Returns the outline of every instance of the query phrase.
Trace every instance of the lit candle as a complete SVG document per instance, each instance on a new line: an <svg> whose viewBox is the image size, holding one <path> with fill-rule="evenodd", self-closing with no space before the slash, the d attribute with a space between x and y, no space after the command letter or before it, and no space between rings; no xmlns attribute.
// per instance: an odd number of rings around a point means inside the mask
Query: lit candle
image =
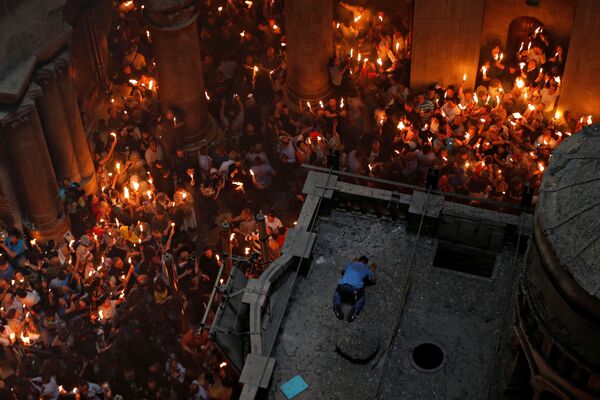
<svg viewBox="0 0 600 400"><path fill-rule="evenodd" d="M124 197L125 199L129 199L129 191L128 187L124 187Z"/></svg>
<svg viewBox="0 0 600 400"><path fill-rule="evenodd" d="M467 74L465 72L463 75L463 82L466 82L467 78Z"/></svg>

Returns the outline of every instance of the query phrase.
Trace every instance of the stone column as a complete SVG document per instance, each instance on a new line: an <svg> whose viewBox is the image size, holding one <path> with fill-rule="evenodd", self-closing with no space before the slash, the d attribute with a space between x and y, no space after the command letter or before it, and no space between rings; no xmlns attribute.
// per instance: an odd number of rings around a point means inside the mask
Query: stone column
<svg viewBox="0 0 600 400"><path fill-rule="evenodd" d="M146 3L144 15L151 34L153 51L156 58L157 68L158 93L162 111L172 110L179 123L183 121L183 127L169 129L163 136L163 142L169 154L173 155L177 146L182 146L186 152L196 152L202 145L220 141L220 132L214 120L208 112L205 86L201 62L200 46L197 25L197 2L193 0L151 0Z"/></svg>
<svg viewBox="0 0 600 400"><path fill-rule="evenodd" d="M596 57L590 55L598 54L600 50L600 25L597 20L600 10L600 2L593 0L579 0L577 6L567 56L564 73L561 85L561 90L558 107L559 112L571 111L575 117L582 114L593 115L593 120L596 124L600 119L600 77L598 73L600 62Z"/></svg>
<svg viewBox="0 0 600 400"><path fill-rule="evenodd" d="M292 110L299 111L299 100L305 108L306 101L315 102L321 101L325 102L331 91L331 86L328 68L328 62L333 53L333 33L332 29L333 13L333 4L331 0L291 0L284 3L287 52L287 79L285 89L285 101Z"/></svg>
<svg viewBox="0 0 600 400"><path fill-rule="evenodd" d="M8 159L8 149L4 146L0 145L0 219L6 223L16 226L20 229L22 229L21 218L18 207L14 186L11 179L10 163ZM0 143L2 143L1 139L2 135L0 134ZM2 131L0 120L0 132Z"/></svg>
<svg viewBox="0 0 600 400"><path fill-rule="evenodd" d="M95 168L89 141L88 140L83 125L73 85L68 54L64 53L55 59L55 65L58 84L62 99L64 113L70 133L74 151L79 169L79 173L81 177L80 183L83 190L88 194L97 192L98 188L95 172Z"/></svg>
<svg viewBox="0 0 600 400"><path fill-rule="evenodd" d="M33 89L26 96L17 109L2 119L1 129L6 146L10 164L13 184L16 189L20 206L25 218L31 225L31 232L34 237L43 241L61 237L69 228L65 214L59 212L57 197L58 187L54 170L40 121L33 98L39 96L41 89L32 83ZM61 213L63 218L58 218Z"/></svg>
<svg viewBox="0 0 600 400"><path fill-rule="evenodd" d="M459 85L462 81L463 74L467 74L466 87L473 88L478 69L478 65L485 0L417 0L414 6L413 34L411 64L411 80L410 85L412 90L419 91L434 83Z"/></svg>
<svg viewBox="0 0 600 400"><path fill-rule="evenodd" d="M65 114L60 91L58 85L56 72L53 64L48 64L36 71L35 76L35 80L42 88L42 95L36 99L37 109L43 128L56 175L58 181L61 182L66 178L71 182L81 182L81 177L77 157L74 151L71 135L67 119Z"/></svg>

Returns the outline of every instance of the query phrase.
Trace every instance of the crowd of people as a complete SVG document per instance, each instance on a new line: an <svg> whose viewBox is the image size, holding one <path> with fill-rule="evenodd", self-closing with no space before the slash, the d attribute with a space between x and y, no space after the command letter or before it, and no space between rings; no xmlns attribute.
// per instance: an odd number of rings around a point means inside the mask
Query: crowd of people
<svg viewBox="0 0 600 400"><path fill-rule="evenodd" d="M563 48L553 44L543 27L538 27L515 54L506 56L499 46L483 56L475 90L465 86L466 78L454 85L434 84L424 92L412 93L409 87L411 31L386 14L340 2L332 25L336 52L329 65L333 93L323 101L302 101L291 109L283 100L286 66L285 26L278 0L263 9L248 1L231 0L221 6L210 1L200 2L199 26L202 49L201 57L209 109L224 133L224 142L202 147L197 154L187 154L180 148L170 155L161 141L166 124L182 124L173 110L160 110L152 38L143 21L141 3L113 1L114 14L110 40L112 68L110 104L91 137L100 192L86 197L75 183L65 182L59 196L73 228L62 240L41 245L13 227L7 229L0 245L0 342L15 373L0 384L0 398L177 399L235 399L239 390L236 375L207 335L214 313L210 308L202 321L214 287L222 285L231 271L218 275L230 243L234 253L242 258L259 251L256 213L265 212L270 260L279 257L286 232L303 201L300 190L305 174L300 164L328 165L328 155L336 155L342 170L417 185L423 184L431 167L440 170L439 189L481 198L519 202L525 185L536 188L554 147L592 121L590 117L575 118L567 111L555 113L565 56ZM248 276L258 276L269 259L243 270ZM222 222L232 224L231 236L222 241Z"/></svg>

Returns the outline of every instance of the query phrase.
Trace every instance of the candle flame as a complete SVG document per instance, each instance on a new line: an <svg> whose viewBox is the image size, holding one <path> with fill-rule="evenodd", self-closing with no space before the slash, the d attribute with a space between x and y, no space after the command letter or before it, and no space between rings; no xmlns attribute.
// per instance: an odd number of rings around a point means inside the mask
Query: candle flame
<svg viewBox="0 0 600 400"><path fill-rule="evenodd" d="M230 241L233 241L235 237L235 233L231 233L230 237Z"/></svg>
<svg viewBox="0 0 600 400"><path fill-rule="evenodd" d="M128 187L124 187L124 197L125 199L129 199L130 196Z"/></svg>
<svg viewBox="0 0 600 400"><path fill-rule="evenodd" d="M358 16L354 18L354 23L356 23L361 20L362 16L362 14L358 15Z"/></svg>
<svg viewBox="0 0 600 400"><path fill-rule="evenodd" d="M210 101L211 97L210 99L210 96L209 96L207 91L205 91L205 96L207 101Z"/></svg>
<svg viewBox="0 0 600 400"><path fill-rule="evenodd" d="M467 78L467 74L465 72L463 75L463 82L466 82Z"/></svg>
<svg viewBox="0 0 600 400"><path fill-rule="evenodd" d="M525 85L525 81L522 78L518 77L517 79L516 77L515 83L518 89L522 89Z"/></svg>
<svg viewBox="0 0 600 400"><path fill-rule="evenodd" d="M250 251L250 248L249 247L245 247L244 252L245 255L249 255Z"/></svg>
<svg viewBox="0 0 600 400"><path fill-rule="evenodd" d="M138 83L138 81L134 79L130 79L129 82L130 83L133 85L137 85Z"/></svg>
<svg viewBox="0 0 600 400"><path fill-rule="evenodd" d="M224 362L220 363L219 367L221 368L225 368L223 367L227 366L227 362Z"/></svg>
<svg viewBox="0 0 600 400"><path fill-rule="evenodd" d="M383 63L381 59L382 58L377 58L377 64L381 66L383 65Z"/></svg>
<svg viewBox="0 0 600 400"><path fill-rule="evenodd" d="M397 126L397 129L401 130L405 129L405 123L404 125L403 121L400 121Z"/></svg>
<svg viewBox="0 0 600 400"><path fill-rule="evenodd" d="M545 170L544 164L543 166L543 163L540 162L539 164L538 162L538 166L541 173L542 172Z"/></svg>

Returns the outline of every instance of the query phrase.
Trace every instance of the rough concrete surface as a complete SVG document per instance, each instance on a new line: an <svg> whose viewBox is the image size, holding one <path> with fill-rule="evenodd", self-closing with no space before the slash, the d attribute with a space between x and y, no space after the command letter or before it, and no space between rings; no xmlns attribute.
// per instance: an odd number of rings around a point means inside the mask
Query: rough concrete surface
<svg viewBox="0 0 600 400"><path fill-rule="evenodd" d="M382 399L486 399L490 387L500 375L497 348L502 352L504 338L510 324L511 300L517 274L512 274L513 249L506 248L498 255L493 279L486 279L431 267L438 240L421 236L418 245L414 277L398 333L387 356L374 366L379 356L365 365L351 363L335 351L336 343L351 332L369 331L369 336L381 342L380 354L387 345L409 271L408 264L415 238L402 223L384 221L347 213L335 211L328 220L319 222L311 269L307 277L300 277L291 298L273 354L277 361L268 398L285 399L278 387L299 373L310 387L296 399L375 399L378 388ZM352 324L336 319L332 310L332 296L344 263L363 253L379 265L377 285L367 288L367 303L365 309ZM412 349L424 342L436 343L444 350L444 363L434 372L426 372L417 368L412 360ZM503 338L498 346L498 334Z"/></svg>
<svg viewBox="0 0 600 400"><path fill-rule="evenodd" d="M600 190L600 180L598 176L600 161L598 154L600 147L600 125L594 125L566 139L553 154L547 170L544 175L538 199L537 213L539 221L549 242L555 251L555 255L560 265L568 271L579 285L591 295L600 300L600 265L598 261L600 254L600 204L599 200Z"/></svg>

